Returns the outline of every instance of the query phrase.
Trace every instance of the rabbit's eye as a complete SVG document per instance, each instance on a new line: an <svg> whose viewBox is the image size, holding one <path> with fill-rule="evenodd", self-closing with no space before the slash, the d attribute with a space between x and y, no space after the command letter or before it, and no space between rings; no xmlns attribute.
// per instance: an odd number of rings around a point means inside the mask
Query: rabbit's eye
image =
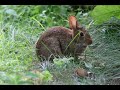
<svg viewBox="0 0 120 90"><path fill-rule="evenodd" d="M84 36L83 31L82 33L81 31L80 36Z"/></svg>

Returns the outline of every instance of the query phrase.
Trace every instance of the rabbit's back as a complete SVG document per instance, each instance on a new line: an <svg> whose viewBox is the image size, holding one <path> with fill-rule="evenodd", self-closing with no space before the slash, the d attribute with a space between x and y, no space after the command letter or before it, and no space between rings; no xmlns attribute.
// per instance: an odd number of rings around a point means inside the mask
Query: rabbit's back
<svg viewBox="0 0 120 90"><path fill-rule="evenodd" d="M67 46L70 42L72 38L72 30L66 28L64 27L57 26L50 28L45 31L38 40L36 44L36 48L37 48L36 52L38 56L44 56L48 58L50 55L50 54L54 53L55 55L55 53L59 55L62 54L63 54L63 53Z"/></svg>
<svg viewBox="0 0 120 90"><path fill-rule="evenodd" d="M61 38L67 38L65 37L71 38L72 32L73 31L69 29L64 27L56 26L51 28L50 28L45 31L41 36L40 38L41 40L45 38L54 37L63 39Z"/></svg>

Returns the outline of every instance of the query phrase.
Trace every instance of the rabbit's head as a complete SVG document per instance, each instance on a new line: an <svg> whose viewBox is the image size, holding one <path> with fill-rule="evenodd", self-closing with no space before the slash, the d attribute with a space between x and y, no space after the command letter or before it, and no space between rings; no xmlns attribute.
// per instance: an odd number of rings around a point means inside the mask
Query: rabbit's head
<svg viewBox="0 0 120 90"><path fill-rule="evenodd" d="M81 43L81 44L86 46L92 44L92 40L90 35L86 29L79 25L77 20L74 16L70 16L69 19L69 25L71 30L73 31L72 36L73 38L77 38L75 39L76 43Z"/></svg>

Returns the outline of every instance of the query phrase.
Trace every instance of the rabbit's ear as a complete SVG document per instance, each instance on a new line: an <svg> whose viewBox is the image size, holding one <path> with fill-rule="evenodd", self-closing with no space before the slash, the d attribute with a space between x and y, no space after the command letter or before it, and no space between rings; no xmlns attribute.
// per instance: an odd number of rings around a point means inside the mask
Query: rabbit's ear
<svg viewBox="0 0 120 90"><path fill-rule="evenodd" d="M78 28L80 27L78 23L76 18L73 16L69 16L69 25L71 30L72 28L73 32L73 38L78 32Z"/></svg>
<svg viewBox="0 0 120 90"><path fill-rule="evenodd" d="M75 16L69 16L69 25L71 29L76 30L81 27L78 22Z"/></svg>
<svg viewBox="0 0 120 90"><path fill-rule="evenodd" d="M69 16L69 25L71 29L75 30L77 25L77 21L75 17L73 16Z"/></svg>

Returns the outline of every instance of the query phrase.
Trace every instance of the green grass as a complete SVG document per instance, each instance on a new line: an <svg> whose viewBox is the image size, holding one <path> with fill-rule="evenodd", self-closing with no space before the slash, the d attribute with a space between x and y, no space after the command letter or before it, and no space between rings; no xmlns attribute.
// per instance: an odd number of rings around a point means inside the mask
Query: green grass
<svg viewBox="0 0 120 90"><path fill-rule="evenodd" d="M120 60L119 62L120 56L120 39L115 37L114 38L108 37L103 31L102 33L102 28L98 27L96 28L93 23L91 25L92 20L90 16L84 15L79 13L76 13L77 19L79 16L79 21L85 26L90 28L89 31L91 35L93 40L93 44L88 47L85 52L86 54L86 59L80 59L80 61L75 61L73 58L69 57L54 59L55 61L53 63L49 63L41 62L39 61L35 54L35 43L39 37L44 31L44 27L46 30L46 28L57 25L64 26L68 27L68 23L67 18L70 14L73 14L73 12L68 12L67 9L70 6L48 6L50 5L42 6L36 6L24 5L20 6L12 5L7 6L5 5L1 5L0 8L0 79L0 84L34 84L47 84L51 85L55 84L68 85L97 85L112 84L116 84L115 80L118 78L117 80L117 84L120 84L119 77L120 79ZM75 71L79 67L83 68L95 74L95 78L84 77L80 77L76 76Z"/></svg>

